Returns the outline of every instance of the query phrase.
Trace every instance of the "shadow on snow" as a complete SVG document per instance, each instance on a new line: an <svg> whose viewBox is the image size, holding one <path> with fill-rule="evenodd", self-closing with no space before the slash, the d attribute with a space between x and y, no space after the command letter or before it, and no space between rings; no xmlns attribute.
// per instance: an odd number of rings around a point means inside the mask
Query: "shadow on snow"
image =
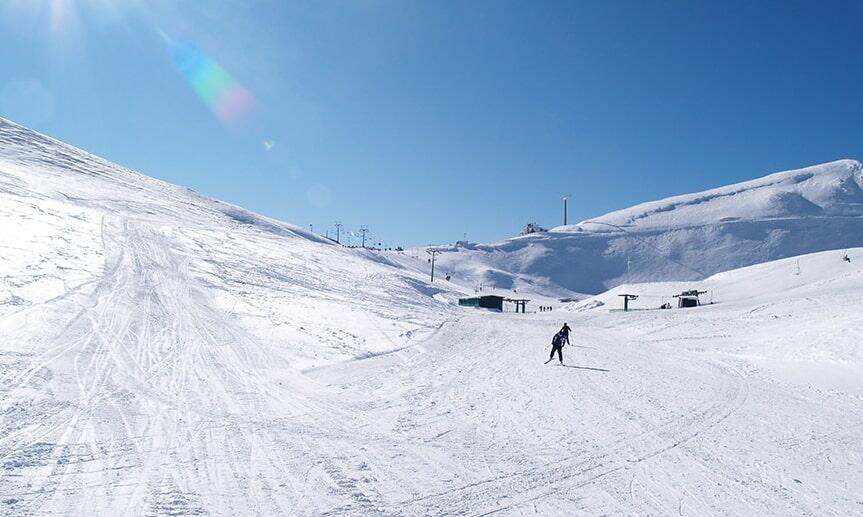
<svg viewBox="0 0 863 517"><path fill-rule="evenodd" d="M564 365L565 367L570 368L588 370L603 372L610 372L610 370L606 369L590 367L580 366L568 365Z"/></svg>

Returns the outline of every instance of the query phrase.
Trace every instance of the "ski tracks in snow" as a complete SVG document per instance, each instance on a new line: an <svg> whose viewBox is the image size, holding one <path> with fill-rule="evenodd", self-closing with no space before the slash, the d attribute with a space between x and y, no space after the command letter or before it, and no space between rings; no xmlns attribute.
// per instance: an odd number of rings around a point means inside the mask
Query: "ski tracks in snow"
<svg viewBox="0 0 863 517"><path fill-rule="evenodd" d="M834 472L840 447L852 462L861 457L859 404L814 392L799 392L758 376L751 367L732 358L683 348L674 328L669 339L656 339L637 323L611 326L602 318L570 315L574 345L563 349L568 368L542 364L549 351L547 341L561 323L548 315L499 314L442 309L437 313L408 313L392 329L381 325L399 314L394 307L377 307L367 316L367 336L381 352L302 371L293 368L277 345L249 334L213 301L213 291L196 279L188 249L145 221L109 217L102 223L106 262L100 278L62 297L14 314L11 337L32 340L34 350L6 360L0 392L0 489L2 510L24 515L109 514L298 514L302 515L571 514L846 514L858 504L854 487L844 486L838 473L820 478L807 472ZM369 269L358 281L372 290L383 280ZM367 304L375 300L358 289L352 293ZM810 415L828 415L822 424Z"/></svg>
<svg viewBox="0 0 863 517"><path fill-rule="evenodd" d="M2 388L3 416L26 423L4 436L0 450L0 492L19 494L2 504L18 513L43 515L77 513L199 514L217 508L236 513L290 511L313 513L319 508L293 498L286 483L304 484L291 469L292 462L318 454L317 444L307 441L305 427L324 428L336 433L344 425L333 420L318 421L332 412L290 382L291 369L242 332L226 323L188 272L188 260L173 250L170 242L144 222L117 220L105 223L104 243L108 258L102 279L89 290L60 301L56 311L68 313L71 304L79 306L73 318L45 339L45 350L17 369L20 373ZM261 381L260 373L274 366L289 379ZM50 314L50 306L38 309Z"/></svg>
<svg viewBox="0 0 863 517"><path fill-rule="evenodd" d="M231 324L189 270L189 257L170 239L144 221L109 218L104 222L103 241L107 259L100 280L77 293L33 309L30 318L49 317L63 324L37 336L24 327L20 334L42 346L38 354L20 356L2 387L3 428L10 431L0 438L0 492L15 495L0 502L15 513L44 515L141 513L146 515L227 513L232 514L321 514L326 512L368 514L383 505L387 496L380 487L403 485L413 472L413 458L401 469L398 458L409 452L394 451L385 429L371 415L349 411L337 397L283 361L278 350ZM379 328L385 338L392 332Z"/></svg>
<svg viewBox="0 0 863 517"><path fill-rule="evenodd" d="M568 371L551 366L537 367L546 347L527 345L520 336L508 337L474 320L481 331L466 338L489 341L487 349L458 343L475 355L445 352L426 368L411 366L410 371L456 370L459 374L436 386L433 380L419 390L442 412L446 406L443 402L450 401L449 413L465 412L468 422L454 418L464 428L444 431L434 437L471 447L457 463L464 469L473 468L466 480L451 479L455 486L403 501L390 509L392 513L425 514L452 513L484 514L529 507L536 503L551 504L567 494L602 492L602 481L613 474L632 469L683 444L719 424L747 400L747 384L737 373L711 365L706 366L711 389L682 407L664 407L665 400L646 406L643 399L652 394L634 389L629 399L614 388L620 380L597 373L573 376ZM617 374L637 379L651 372L631 371L636 362L618 366ZM558 511L579 504L566 498ZM646 353L635 352L646 366L650 364ZM547 394L546 404L536 400L536 393ZM600 510L586 502L581 510ZM585 361L583 353L567 360Z"/></svg>
<svg viewBox="0 0 863 517"><path fill-rule="evenodd" d="M818 414L820 408L768 383L731 359L640 340L638 334L587 325L574 331L573 342L589 344L590 348L565 347L566 361L586 368L570 369L541 364L549 346L536 342L536 336L553 334L555 322L530 317L482 314L445 326L419 350L409 349L345 366L341 364L316 374L355 396L344 401L351 409L392 427L389 439L413 465L414 474L400 486L387 488L383 512L394 515L466 514L470 515L540 513L544 514L599 513L710 515L843 513L830 494L819 491L814 480L789 482L787 451L776 450L777 435L786 432L761 416L786 411L776 420L792 422L808 414ZM850 501L855 495L847 487L838 491Z"/></svg>

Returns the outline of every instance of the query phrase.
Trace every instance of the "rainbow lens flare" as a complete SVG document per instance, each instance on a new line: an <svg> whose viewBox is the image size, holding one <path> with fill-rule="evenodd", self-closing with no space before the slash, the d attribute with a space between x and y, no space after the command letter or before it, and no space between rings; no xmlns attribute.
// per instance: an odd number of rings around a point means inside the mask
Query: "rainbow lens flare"
<svg viewBox="0 0 863 517"><path fill-rule="evenodd" d="M251 94L241 85L224 69L189 42L166 38L173 63L177 69L185 78L195 92L207 105L220 121L227 123L237 122L252 109L253 100Z"/></svg>

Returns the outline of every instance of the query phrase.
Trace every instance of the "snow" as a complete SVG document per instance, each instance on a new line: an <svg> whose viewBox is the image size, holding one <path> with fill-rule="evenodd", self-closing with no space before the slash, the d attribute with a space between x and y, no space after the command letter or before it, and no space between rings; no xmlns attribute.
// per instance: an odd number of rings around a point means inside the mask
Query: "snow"
<svg viewBox="0 0 863 517"><path fill-rule="evenodd" d="M842 160L803 169L772 174L763 178L702 192L645 203L571 225L553 228L548 232L521 236L499 242L446 248L439 258L440 267L466 282L504 290L533 291L565 298L584 293L596 294L625 283L664 280L700 280L715 273L778 259L831 249L863 246L863 164L853 160Z"/></svg>
<svg viewBox="0 0 863 517"><path fill-rule="evenodd" d="M593 222L640 228L655 227L673 227L712 224L718 221L751 220L774 218L792 218L810 215L860 217L863 213L863 164L854 160L841 160L798 170L780 172L758 179L693 194L689 194L641 204L589 220ZM573 231L572 227L561 227L561 231Z"/></svg>
<svg viewBox="0 0 863 517"><path fill-rule="evenodd" d="M568 230L509 241L490 248L470 245L442 254L487 253L500 262L461 262L479 273L490 270L539 303L556 306L554 312L517 314L458 308L455 299L475 289L473 276L428 284L424 252L388 253L341 248L300 229L138 174L0 119L0 439L0 515L241 515L636 514L849 515L863 512L863 377L861 368L863 249L825 251L697 278L669 277L675 270L656 270L658 283L630 283L578 303L553 302L555 295L572 293L550 275L521 276L508 269L514 255L524 268L588 241L597 257L617 266L606 235ZM665 297L692 287L711 291L715 304L692 309L617 311L621 289L636 292L635 308L650 309ZM564 349L567 367L545 365L551 336L565 320L573 329L572 344ZM834 225L838 241L850 237Z"/></svg>

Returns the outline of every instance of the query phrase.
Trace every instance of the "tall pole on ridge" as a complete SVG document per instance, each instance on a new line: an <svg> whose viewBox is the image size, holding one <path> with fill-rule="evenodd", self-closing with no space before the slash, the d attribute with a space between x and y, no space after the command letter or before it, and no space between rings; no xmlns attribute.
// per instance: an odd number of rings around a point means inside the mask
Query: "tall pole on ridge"
<svg viewBox="0 0 863 517"><path fill-rule="evenodd" d="M362 234L362 248L365 248L365 241L366 233L368 232L368 228L367 225L363 225L360 230Z"/></svg>
<svg viewBox="0 0 863 517"><path fill-rule="evenodd" d="M440 252L440 250L434 249L430 250L426 250L431 256L431 280L429 281L433 282L434 280L434 274L435 260L436 254Z"/></svg>
<svg viewBox="0 0 863 517"><path fill-rule="evenodd" d="M568 199L565 195L563 198L563 206L564 216L563 223L565 227L567 224L567 203Z"/></svg>
<svg viewBox="0 0 863 517"><path fill-rule="evenodd" d="M341 222L339 221L338 220L335 224L336 229L337 233L336 238L337 243L341 244L340 243L340 228L343 226Z"/></svg>

